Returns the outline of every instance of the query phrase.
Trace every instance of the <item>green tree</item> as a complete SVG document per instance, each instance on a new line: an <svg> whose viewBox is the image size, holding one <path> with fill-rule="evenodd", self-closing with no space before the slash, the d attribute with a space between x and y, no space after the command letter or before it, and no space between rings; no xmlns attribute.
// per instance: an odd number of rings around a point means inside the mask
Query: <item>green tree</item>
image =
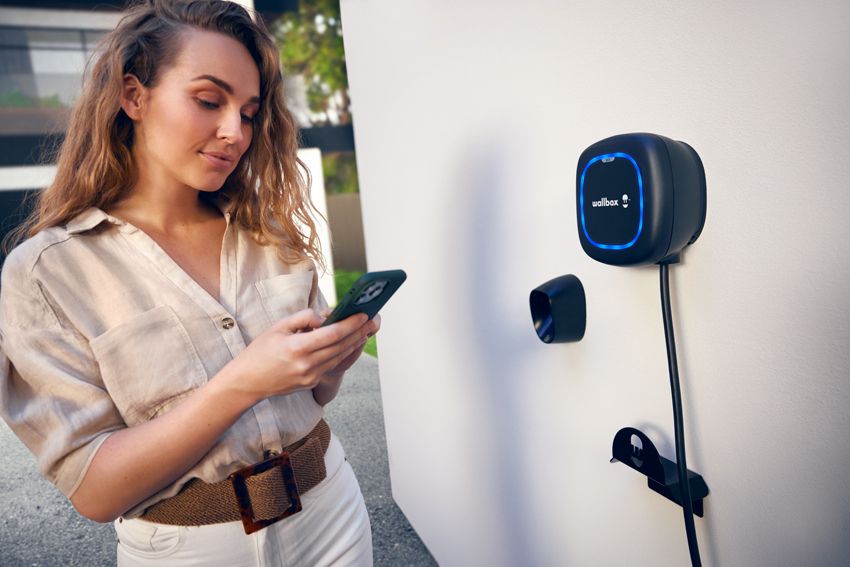
<svg viewBox="0 0 850 567"><path fill-rule="evenodd" d="M290 75L300 75L304 78L308 105L311 112L325 117L313 123L328 124L330 111L335 110L342 124L350 123L351 119L349 108L350 104L340 14L339 0L301 0L297 12L288 12L279 17L271 27L280 51L284 72Z"/></svg>
<svg viewBox="0 0 850 567"><path fill-rule="evenodd" d="M354 152L335 152L331 153L323 153L322 160L325 186L327 194L352 193L359 193L359 187L355 156Z"/></svg>

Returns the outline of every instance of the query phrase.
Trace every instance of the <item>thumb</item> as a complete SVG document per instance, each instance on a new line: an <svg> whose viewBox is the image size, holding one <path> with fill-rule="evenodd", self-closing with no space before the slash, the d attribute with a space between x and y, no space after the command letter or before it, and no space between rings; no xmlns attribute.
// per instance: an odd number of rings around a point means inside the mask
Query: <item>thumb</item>
<svg viewBox="0 0 850 567"><path fill-rule="evenodd" d="M310 330L319 326L323 323L324 319L320 317L311 309L305 309L282 319L273 325L272 329L293 334L300 331L306 330Z"/></svg>

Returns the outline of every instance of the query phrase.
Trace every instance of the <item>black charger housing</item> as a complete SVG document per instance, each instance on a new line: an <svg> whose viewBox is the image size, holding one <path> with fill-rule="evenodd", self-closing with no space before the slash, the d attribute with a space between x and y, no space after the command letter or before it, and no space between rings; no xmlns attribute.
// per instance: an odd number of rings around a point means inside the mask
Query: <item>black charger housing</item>
<svg viewBox="0 0 850 567"><path fill-rule="evenodd" d="M686 143L650 133L632 133L610 137L595 143L584 150L578 161L576 181L576 201L579 238L584 251L594 260L613 265L643 265L676 261L681 250L698 239L704 225L706 214L706 183L703 165L696 151Z"/></svg>

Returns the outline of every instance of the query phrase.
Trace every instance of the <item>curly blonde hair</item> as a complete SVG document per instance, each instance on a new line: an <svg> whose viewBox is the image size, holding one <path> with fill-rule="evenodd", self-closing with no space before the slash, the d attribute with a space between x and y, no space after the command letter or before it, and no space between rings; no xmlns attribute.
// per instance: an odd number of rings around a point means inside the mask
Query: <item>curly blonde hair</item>
<svg viewBox="0 0 850 567"><path fill-rule="evenodd" d="M259 244L276 246L280 258L289 263L312 259L324 268L313 214L319 214L309 197L310 173L298 156L298 128L284 101L282 76L278 48L259 17L256 22L242 6L225 0L145 0L131 7L114 30L103 38L86 73L81 94L72 114L65 138L58 151L56 176L51 185L38 193L33 212L25 222L9 235L6 248L47 228L64 224L89 207L108 208L126 196L136 179L136 171L132 156L133 123L120 106L123 78L128 73L135 75L144 86L153 87L165 69L173 64L179 52L182 31L190 28L221 33L237 40L245 46L259 69L261 106L255 118L255 133L249 148L218 191L200 194L202 198L220 199L230 207L232 221L249 230Z"/></svg>

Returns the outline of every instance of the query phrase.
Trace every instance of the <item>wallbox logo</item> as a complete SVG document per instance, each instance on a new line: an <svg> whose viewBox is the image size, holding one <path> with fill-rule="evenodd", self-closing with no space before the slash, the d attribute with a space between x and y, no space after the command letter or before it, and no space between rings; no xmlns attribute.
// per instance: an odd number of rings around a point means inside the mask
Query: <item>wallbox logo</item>
<svg viewBox="0 0 850 567"><path fill-rule="evenodd" d="M592 201L592 207L608 207L619 206L619 200L615 199L613 200L606 198L608 197L604 197L600 200Z"/></svg>
<svg viewBox="0 0 850 567"><path fill-rule="evenodd" d="M624 208L628 208L630 200L627 194L623 194L621 199L608 199L606 196L599 200L592 201L592 207L616 207L621 206Z"/></svg>

